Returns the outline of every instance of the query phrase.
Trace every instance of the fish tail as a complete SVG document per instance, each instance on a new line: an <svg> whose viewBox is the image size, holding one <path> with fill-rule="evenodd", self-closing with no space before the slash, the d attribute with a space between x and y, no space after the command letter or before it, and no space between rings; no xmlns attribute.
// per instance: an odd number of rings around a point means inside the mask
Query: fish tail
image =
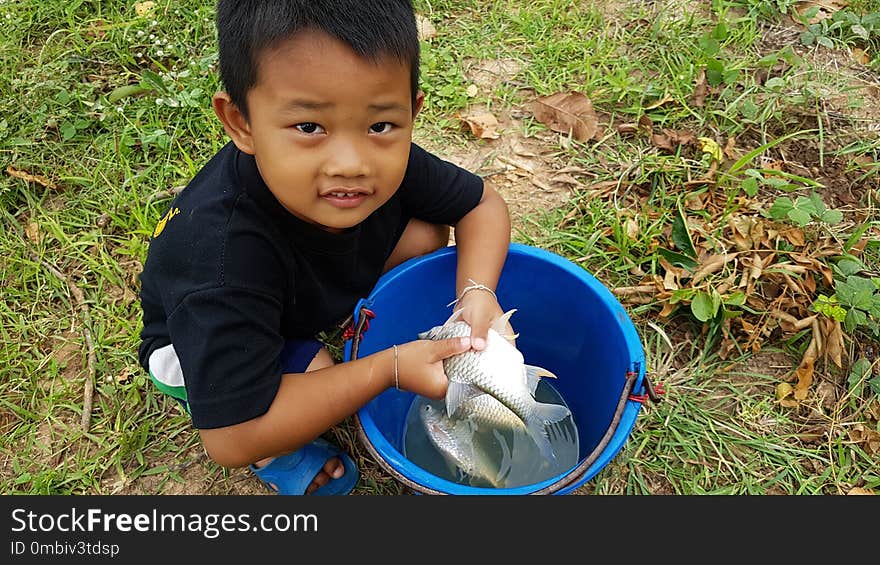
<svg viewBox="0 0 880 565"><path fill-rule="evenodd" d="M571 414L570 410L564 405L551 403L536 403L535 408L537 419L545 425L560 421L567 417Z"/></svg>
<svg viewBox="0 0 880 565"><path fill-rule="evenodd" d="M528 423L527 428L529 434L535 442L538 447L541 454L544 458L550 461L556 461L556 455L552 448L546 429L540 420L535 419Z"/></svg>
<svg viewBox="0 0 880 565"><path fill-rule="evenodd" d="M534 413L535 417L527 423L527 428L529 433L536 443L542 455L549 460L555 460L556 457L550 444L549 435L546 426L562 420L571 414L570 410L565 406L552 403L536 403Z"/></svg>

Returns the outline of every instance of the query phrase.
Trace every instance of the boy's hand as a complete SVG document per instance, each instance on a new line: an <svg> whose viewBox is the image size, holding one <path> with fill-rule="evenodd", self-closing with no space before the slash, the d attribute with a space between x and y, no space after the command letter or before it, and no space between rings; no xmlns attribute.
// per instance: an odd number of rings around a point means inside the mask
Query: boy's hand
<svg viewBox="0 0 880 565"><path fill-rule="evenodd" d="M489 328L494 320L502 315L503 311L494 296L489 292L478 290L474 290L466 293L455 307L463 309L462 319L471 326L471 347L479 352L485 348ZM511 336L515 333L509 323L506 324L507 334Z"/></svg>
<svg viewBox="0 0 880 565"><path fill-rule="evenodd" d="M443 359L468 351L470 347L470 339L465 337L440 340L417 340L398 346L398 385L400 389L404 389L434 399L440 399L445 396L448 385L448 380L443 367ZM392 371L392 386L394 386Z"/></svg>

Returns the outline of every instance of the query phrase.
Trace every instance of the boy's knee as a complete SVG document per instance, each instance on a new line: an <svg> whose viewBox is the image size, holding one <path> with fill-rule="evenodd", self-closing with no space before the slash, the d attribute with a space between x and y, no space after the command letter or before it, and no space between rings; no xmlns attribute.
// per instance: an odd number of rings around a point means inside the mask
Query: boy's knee
<svg viewBox="0 0 880 565"><path fill-rule="evenodd" d="M434 224L415 219L411 219L386 263L384 271L386 271L411 258L427 254L447 246L450 239L450 227L446 225Z"/></svg>
<svg viewBox="0 0 880 565"><path fill-rule="evenodd" d="M315 356L306 368L305 372L310 372L315 371L333 366L335 363L326 347L322 347Z"/></svg>

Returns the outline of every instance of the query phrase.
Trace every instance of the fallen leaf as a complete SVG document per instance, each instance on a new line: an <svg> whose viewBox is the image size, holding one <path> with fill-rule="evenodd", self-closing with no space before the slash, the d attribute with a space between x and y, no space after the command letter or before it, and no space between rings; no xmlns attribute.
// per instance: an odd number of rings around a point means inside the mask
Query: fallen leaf
<svg viewBox="0 0 880 565"><path fill-rule="evenodd" d="M728 159L733 160L738 160L738 155L735 149L736 147L736 136L731 136L727 141L723 150L724 154Z"/></svg>
<svg viewBox="0 0 880 565"><path fill-rule="evenodd" d="M723 157L722 151L717 142L710 138L706 137L699 137L698 140L700 143L702 152L711 156L714 161L721 161Z"/></svg>
<svg viewBox="0 0 880 565"><path fill-rule="evenodd" d="M858 444L868 453L872 455L880 453L880 433L871 429L860 423L853 426L847 433L851 441Z"/></svg>
<svg viewBox="0 0 880 565"><path fill-rule="evenodd" d="M649 105L644 108L646 110L650 110L655 109L661 106L670 101L674 101L674 98L667 93L660 99Z"/></svg>
<svg viewBox="0 0 880 565"><path fill-rule="evenodd" d="M868 65L871 59L869 55L862 49L858 48L853 48L851 54L853 60L858 63L864 65Z"/></svg>
<svg viewBox="0 0 880 565"><path fill-rule="evenodd" d="M557 188L553 186L541 175L535 175L530 178L531 182L537 187L546 192L556 192Z"/></svg>
<svg viewBox="0 0 880 565"><path fill-rule="evenodd" d="M416 17L416 24L418 32L418 38L420 41L430 39L437 35L436 29L430 20L421 15L417 14Z"/></svg>
<svg viewBox="0 0 880 565"><path fill-rule="evenodd" d="M825 352L832 360L837 367L843 368L843 362L842 358L844 349L844 341L842 328L840 322L836 320L824 320L823 324L825 332L826 347Z"/></svg>
<svg viewBox="0 0 880 565"><path fill-rule="evenodd" d="M847 7L848 2L844 0L823 0L821 1L809 1L799 2L795 9L800 16L804 16L807 12L815 7L818 8L816 15L807 20L810 25L832 17L833 13Z"/></svg>
<svg viewBox="0 0 880 565"><path fill-rule="evenodd" d="M6 169L6 173L15 178L18 178L26 181L35 183L51 189L57 189L57 185L53 182L45 177L40 175L33 175L24 171L16 169L10 164Z"/></svg>
<svg viewBox="0 0 880 565"><path fill-rule="evenodd" d="M628 218L625 222L625 230L627 237L635 241L640 233L640 228L638 222L632 218Z"/></svg>
<svg viewBox="0 0 880 565"><path fill-rule="evenodd" d="M665 149L669 151L675 151L676 147L683 145L688 145L696 142L696 138L693 133L685 130L679 131L664 129L662 134L654 133L651 137L652 144L659 148Z"/></svg>
<svg viewBox="0 0 880 565"><path fill-rule="evenodd" d="M36 222L30 221L25 225L25 233L27 237L31 242L35 244L39 244L42 239L42 235L39 226Z"/></svg>
<svg viewBox="0 0 880 565"><path fill-rule="evenodd" d="M806 240L804 230L797 228L789 228L780 233L788 242L797 247L801 247L804 246Z"/></svg>
<svg viewBox="0 0 880 565"><path fill-rule="evenodd" d="M638 125L634 123L621 123L616 128L619 133L624 136L637 134L638 129Z"/></svg>
<svg viewBox="0 0 880 565"><path fill-rule="evenodd" d="M708 92L708 84L705 73L705 70L701 70L699 77L697 79L691 100L694 105L698 107L703 107L705 104L705 98Z"/></svg>
<svg viewBox="0 0 880 565"><path fill-rule="evenodd" d="M716 273L733 257L725 254L711 256L704 261L694 275L691 284L696 285L701 280L707 276Z"/></svg>
<svg viewBox="0 0 880 565"><path fill-rule="evenodd" d="M480 112L478 113L461 116L461 118L469 127L473 135L482 139L498 139L500 136L496 130L499 124L498 120L493 114L486 112Z"/></svg>
<svg viewBox="0 0 880 565"><path fill-rule="evenodd" d="M856 487L851 488L846 494L849 495L875 495L873 490Z"/></svg>
<svg viewBox="0 0 880 565"><path fill-rule="evenodd" d="M135 11L138 16L143 17L148 15L152 13L155 7L155 1L149 1L137 2L134 5Z"/></svg>
<svg viewBox="0 0 880 565"><path fill-rule="evenodd" d="M570 92L566 93L558 93L548 96L540 97L530 105L530 109L538 121L544 124L554 131L568 135L579 141L586 141L594 137L598 130L598 120L591 101L587 96L578 92Z"/></svg>
<svg viewBox="0 0 880 565"><path fill-rule="evenodd" d="M798 402L789 398L794 393L794 387L790 384L786 382L780 382L776 388L776 397L778 402L783 406L791 408L797 406Z"/></svg>

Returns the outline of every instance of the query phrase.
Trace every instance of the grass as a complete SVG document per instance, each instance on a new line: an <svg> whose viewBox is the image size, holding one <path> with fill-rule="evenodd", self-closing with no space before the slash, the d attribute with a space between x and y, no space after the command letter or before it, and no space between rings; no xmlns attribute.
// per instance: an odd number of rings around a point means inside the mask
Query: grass
<svg viewBox="0 0 880 565"><path fill-rule="evenodd" d="M793 174L822 185L821 196L829 207L841 210L844 221L834 226L813 222L803 227L807 241L844 241L864 225L863 275L878 276L878 100L870 91L878 82L880 32L858 38L849 27L832 32L835 49L802 46L789 20L795 3L715 0L711 3L600 3L540 0L525 4L511 0L424 0L415 4L438 28L438 36L423 42L422 78L427 97L418 125L417 140L441 153L487 154L487 167L503 149L473 138L462 127L458 115L478 107L509 118L502 138L541 142L542 168L577 167L579 184L554 207L536 206L515 216L515 240L550 249L582 265L613 290L668 275L666 248L674 251L680 214L699 250L722 252L730 242L730 218L760 218L780 196L807 196L810 183L762 184L751 198L743 190L744 172L790 163ZM152 388L137 364L139 274L153 227L171 198L227 139L210 109L209 96L218 88L212 9L196 1L156 2L153 13L140 17L131 2L18 0L0 3L0 165L0 205L3 227L0 243L0 492L9 493L80 494L84 493L261 492L244 471L227 471L207 461L185 414ZM650 374L668 390L662 403L646 406L622 452L578 494L836 494L879 486L877 449L855 430L877 433L880 402L868 382L876 372L877 337L864 325L845 336L846 368L819 363L809 396L793 408L779 404L776 387L790 380L809 343L809 335L769 326L760 350L746 348L732 318L699 321L690 305L699 292L711 293L742 272L728 265L696 287L680 286L680 307L660 317L665 301L654 296L625 304L643 337ZM553 133L522 109L536 96L571 90L589 95L605 128L601 141L578 142ZM617 126L648 119L655 133L689 131L723 145L733 138L736 156L752 155L737 171L715 166L695 142L662 151L643 130L627 135ZM402 489L359 450L351 421L334 429L337 440L354 450L364 473L358 494L398 493ZM468 96L474 62L515 60L517 71ZM85 328L94 342L94 402L88 432L81 429L85 381L92 379ZM860 357L872 362L875 371L857 383L849 383L846 369ZM724 306L743 320L765 319L765 311L747 304ZM849 10L862 15L880 13L880 1L851 2ZM848 49L863 48L872 59L851 64ZM695 88L707 70L708 92L703 100L694 97ZM780 254L791 259L807 249L789 244ZM500 175L501 190L526 189Z"/></svg>

